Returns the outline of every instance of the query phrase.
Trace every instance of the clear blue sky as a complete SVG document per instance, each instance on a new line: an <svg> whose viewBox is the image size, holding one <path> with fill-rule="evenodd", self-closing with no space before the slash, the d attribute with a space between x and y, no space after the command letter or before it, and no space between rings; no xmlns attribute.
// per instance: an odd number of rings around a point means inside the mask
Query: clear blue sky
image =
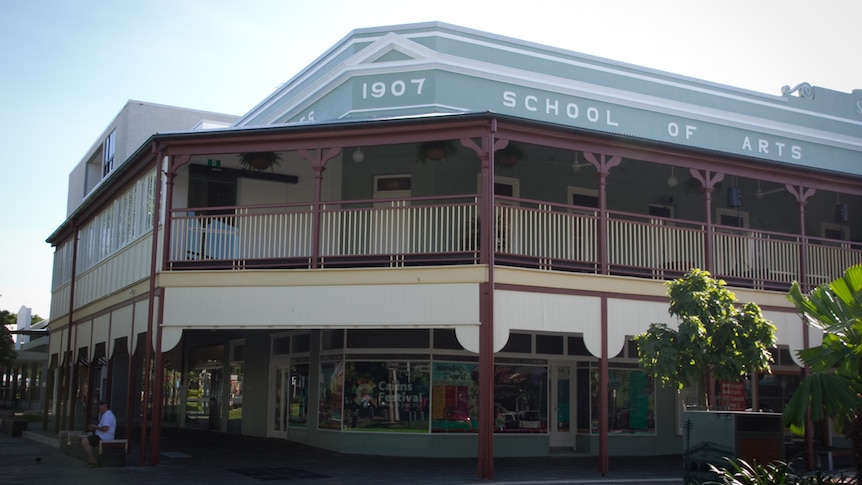
<svg viewBox="0 0 862 485"><path fill-rule="evenodd" d="M0 164L1 169L0 308L15 312L24 304L46 319L49 315L53 249L44 241L65 219L68 176L128 99L241 115L355 28L436 20L738 87L778 95L782 86L804 82L844 92L862 88L862 38L858 34L862 17L862 2L851 0L727 0L721 1L671 0L450 1L160 0L0 0Z"/></svg>

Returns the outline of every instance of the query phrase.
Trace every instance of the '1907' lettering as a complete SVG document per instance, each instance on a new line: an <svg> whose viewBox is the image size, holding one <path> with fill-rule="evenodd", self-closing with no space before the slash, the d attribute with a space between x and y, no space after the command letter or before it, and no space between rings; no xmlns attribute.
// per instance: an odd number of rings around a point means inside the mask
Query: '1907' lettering
<svg viewBox="0 0 862 485"><path fill-rule="evenodd" d="M408 90L408 82L399 79L387 84L387 83L380 81L370 83L364 82L362 85L362 99L368 99L370 96L374 98L382 98L388 95L396 97L403 96ZM409 89L414 90L416 95L421 95L425 82L425 78L409 79Z"/></svg>

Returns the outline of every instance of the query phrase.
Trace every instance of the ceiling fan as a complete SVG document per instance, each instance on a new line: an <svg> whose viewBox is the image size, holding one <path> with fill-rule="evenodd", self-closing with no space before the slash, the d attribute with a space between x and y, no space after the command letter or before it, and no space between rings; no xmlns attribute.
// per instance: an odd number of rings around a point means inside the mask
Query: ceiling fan
<svg viewBox="0 0 862 485"><path fill-rule="evenodd" d="M757 186L757 190L754 195L757 199L761 199L769 195L781 192L786 190L782 187L765 191L761 190L760 181L758 181Z"/></svg>

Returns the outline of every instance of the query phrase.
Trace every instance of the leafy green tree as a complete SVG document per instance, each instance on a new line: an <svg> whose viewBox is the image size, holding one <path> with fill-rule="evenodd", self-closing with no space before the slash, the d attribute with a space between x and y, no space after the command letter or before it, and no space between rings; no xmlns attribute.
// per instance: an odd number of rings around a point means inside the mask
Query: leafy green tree
<svg viewBox="0 0 862 485"><path fill-rule="evenodd" d="M710 375L720 381L737 381L752 371L768 371L772 357L769 349L776 344L775 326L763 318L760 308L754 303L746 303L741 308L736 306L736 296L727 289L724 281L713 279L708 271L693 269L679 279L668 282L669 314L678 318L679 328L675 329L663 323L652 323L646 333L634 337L637 343L640 363L646 374L659 379L663 385L674 385L679 389L706 384Z"/></svg>
<svg viewBox="0 0 862 485"><path fill-rule="evenodd" d="M862 481L862 264L847 268L843 277L818 287L807 294L803 294L798 283L794 283L787 296L802 314L809 324L823 331L823 340L820 346L799 351L798 355L811 371L801 382L784 411L784 419L794 432L803 434L807 413L815 422L827 417L833 418L852 442L854 459L857 470L857 481Z"/></svg>
<svg viewBox="0 0 862 485"><path fill-rule="evenodd" d="M10 332L6 325L17 325L17 316L3 309L0 313L0 368L7 368L12 366L17 356L14 346L14 341Z"/></svg>

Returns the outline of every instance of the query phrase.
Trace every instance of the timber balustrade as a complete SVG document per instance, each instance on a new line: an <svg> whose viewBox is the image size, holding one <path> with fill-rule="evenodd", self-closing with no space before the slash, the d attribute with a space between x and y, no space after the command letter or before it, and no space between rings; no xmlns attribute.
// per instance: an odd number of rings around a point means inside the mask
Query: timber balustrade
<svg viewBox="0 0 862 485"><path fill-rule="evenodd" d="M503 197L495 199L494 247L496 264L554 270L599 273L602 267L600 244L606 245L608 273L659 279L677 278L693 267L707 268L706 239L712 238L712 274L738 286L785 291L795 279L812 287L840 276L846 268L862 260L862 244L746 228L714 225L710 228L700 222L608 210L603 241L599 229L600 219L598 209ZM414 265L478 264L482 229L477 196L324 202L320 205L317 267L407 266ZM187 208L172 211L168 269L314 268L315 214L313 205L307 203L234 207ZM804 260L807 272L802 274Z"/></svg>

